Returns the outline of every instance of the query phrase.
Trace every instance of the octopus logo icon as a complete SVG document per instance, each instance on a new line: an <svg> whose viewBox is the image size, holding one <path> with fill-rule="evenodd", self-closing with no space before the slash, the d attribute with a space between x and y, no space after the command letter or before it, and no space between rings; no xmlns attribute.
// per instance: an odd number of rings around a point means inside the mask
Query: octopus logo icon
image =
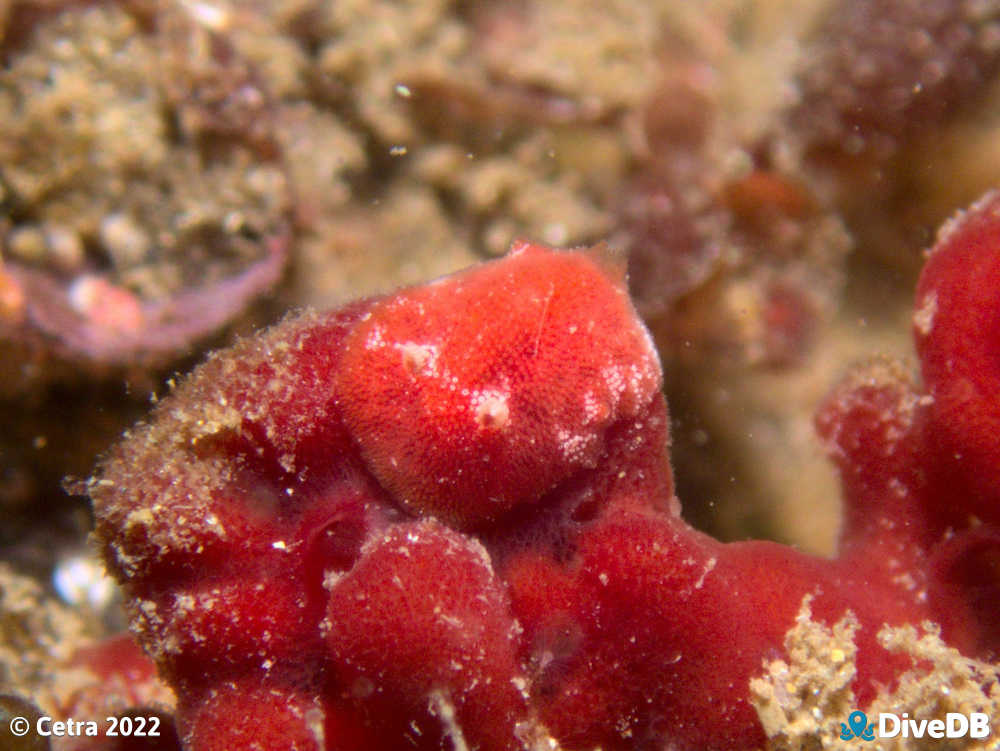
<svg viewBox="0 0 1000 751"><path fill-rule="evenodd" d="M875 734L874 730L875 728L874 724L868 724L867 716L864 712L857 710L849 715L847 724L841 722L841 731L840 736L842 740L850 740L853 738L868 741L874 740Z"/></svg>

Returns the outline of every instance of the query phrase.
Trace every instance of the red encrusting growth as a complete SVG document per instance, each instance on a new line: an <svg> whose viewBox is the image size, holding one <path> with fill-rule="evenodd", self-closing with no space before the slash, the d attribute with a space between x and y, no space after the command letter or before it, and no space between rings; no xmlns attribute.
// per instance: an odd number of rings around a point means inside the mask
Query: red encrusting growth
<svg viewBox="0 0 1000 751"><path fill-rule="evenodd" d="M948 482L957 482L962 491L961 513L972 513L994 525L1000 524L1000 404L1000 303L1000 193L990 192L966 212L945 223L918 284L914 327L923 376L933 403L930 408L935 427L934 439L949 477Z"/></svg>
<svg viewBox="0 0 1000 751"><path fill-rule="evenodd" d="M119 634L82 647L61 665L54 679L55 687L49 703L45 705L44 713L56 721L75 721L74 730L57 738L53 747L61 751L179 751L180 743L172 715L173 693L158 679L156 666L127 634ZM119 718L116 724L109 717ZM42 746L49 748L47 740Z"/></svg>
<svg viewBox="0 0 1000 751"><path fill-rule="evenodd" d="M979 384L987 365L950 365L979 354L980 329L949 335L952 304L975 307L965 318L985 326L998 315L996 268L1000 268L1000 226L989 201L962 218L943 238L921 282L917 328L929 388L915 386L892 364L875 363L840 385L820 412L817 425L844 477L846 516L840 557L825 561L767 541L724 544L692 529L680 518L670 475L668 421L656 355L605 252L560 252L519 244L507 258L335 313L295 317L205 363L108 457L91 486L105 558L130 595L134 631L179 695L178 724L191 751L244 747L333 751L379 748L454 749L740 749L764 745L763 731L749 702L749 680L777 655L806 596L815 618L830 624L852 611L859 623L856 692L862 705L910 665L875 640L882 625L939 621L946 640L969 654L996 655L1000 634L989 622L1000 601L987 564L1000 550L994 483L973 483L956 498L947 479L968 471L948 457L963 451L986 472L1000 467L1000 438L989 439L996 408L948 382L956 376ZM958 408L967 429L942 430Z"/></svg>
<svg viewBox="0 0 1000 751"><path fill-rule="evenodd" d="M479 748L517 749L517 724L527 716L527 704L521 691L526 684L515 654L519 629L510 610L505 588L494 572L489 555L482 545L432 520L399 524L373 544L356 566L331 586L326 619L321 626L331 660L332 678L347 691L360 716L368 715L380 738L379 748L390 748L407 734L436 736L443 729L453 740L467 732ZM431 716L426 722L414 722L429 712Z"/></svg>
<svg viewBox="0 0 1000 751"><path fill-rule="evenodd" d="M535 246L516 244L504 264L488 265L398 294L376 304L348 338L336 389L346 422L375 476L408 508L467 527L498 518L516 506L536 501L542 493L584 468L595 468L605 451L604 436L608 427L632 416L649 403L661 384L652 344L643 328L635 325L634 314L622 285L610 284L606 271L584 254L552 255Z"/></svg>

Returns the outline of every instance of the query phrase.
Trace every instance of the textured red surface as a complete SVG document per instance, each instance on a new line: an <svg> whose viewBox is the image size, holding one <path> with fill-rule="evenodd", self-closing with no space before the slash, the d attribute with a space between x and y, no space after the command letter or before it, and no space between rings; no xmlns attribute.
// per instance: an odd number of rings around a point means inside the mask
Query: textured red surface
<svg viewBox="0 0 1000 751"><path fill-rule="evenodd" d="M209 360L111 454L92 486L101 542L109 565L129 591L135 632L180 696L179 723L188 749L535 749L550 732L565 749L740 749L762 745L763 733L748 700L748 681L780 652L804 597L811 595L813 616L830 624L851 610L860 621L857 690L862 705L906 666L874 640L881 625L938 620L948 641L971 654L996 655L1000 639L993 621L1000 600L994 560L1000 547L993 479L969 481L969 490L952 490L947 478L999 470L995 400L974 401L953 376L990 386L989 341L999 306L1000 228L989 201L951 228L921 281L918 306L936 291L937 315L920 344L929 394L887 364L872 365L840 386L820 411L817 424L844 476L846 521L840 556L825 561L770 542L720 543L681 521L670 475L668 421L656 355L624 292L620 273L602 252L558 252L521 244L505 259L336 313L296 317ZM968 466L944 458L966 449Z"/></svg>
<svg viewBox="0 0 1000 751"><path fill-rule="evenodd" d="M950 471L964 489L962 505L992 524L1000 523L1000 403L1000 303L1000 193L989 194L971 208L945 225L918 284L915 323L916 342L928 391L934 400L931 410L935 427L935 442Z"/></svg>

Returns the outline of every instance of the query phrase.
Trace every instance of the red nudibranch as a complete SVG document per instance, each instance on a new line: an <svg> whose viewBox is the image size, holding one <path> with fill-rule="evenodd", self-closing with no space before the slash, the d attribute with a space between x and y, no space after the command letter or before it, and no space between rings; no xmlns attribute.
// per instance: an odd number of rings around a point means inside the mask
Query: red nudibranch
<svg viewBox="0 0 1000 751"><path fill-rule="evenodd" d="M622 273L606 251L560 252L521 243L506 257L425 285L323 314L303 313L208 359L112 451L91 483L99 540L108 564L130 595L133 630L179 696L178 724L187 749L202 751L242 748L344 751L366 749L739 749L763 746L765 736L749 699L749 680L777 653L806 596L817 619L831 624L851 610L860 624L855 691L862 707L909 663L881 647L874 636L884 624L938 622L945 640L970 655L997 656L1000 582L988 563L1000 554L1000 413L995 355L1000 320L1000 196L992 195L948 226L921 279L915 326L926 386L914 386L897 367L879 363L852 375L827 401L816 421L845 481L845 524L839 557L825 561L770 542L720 543L680 519L669 466L669 429L657 355L624 290Z"/></svg>

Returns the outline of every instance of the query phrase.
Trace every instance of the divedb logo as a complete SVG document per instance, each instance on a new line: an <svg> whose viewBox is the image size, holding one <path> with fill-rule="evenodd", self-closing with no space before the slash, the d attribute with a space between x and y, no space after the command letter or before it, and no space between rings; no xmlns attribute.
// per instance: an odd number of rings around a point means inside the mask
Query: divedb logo
<svg viewBox="0 0 1000 751"><path fill-rule="evenodd" d="M871 741L877 738L929 738L936 739L969 737L975 739L987 738L991 731L988 714L982 713L947 713L944 719L920 720L909 718L909 714L879 713L877 724L873 723L869 724L866 714L860 711L854 711L849 715L847 723L841 723L841 740L850 740L855 738L865 741Z"/></svg>

